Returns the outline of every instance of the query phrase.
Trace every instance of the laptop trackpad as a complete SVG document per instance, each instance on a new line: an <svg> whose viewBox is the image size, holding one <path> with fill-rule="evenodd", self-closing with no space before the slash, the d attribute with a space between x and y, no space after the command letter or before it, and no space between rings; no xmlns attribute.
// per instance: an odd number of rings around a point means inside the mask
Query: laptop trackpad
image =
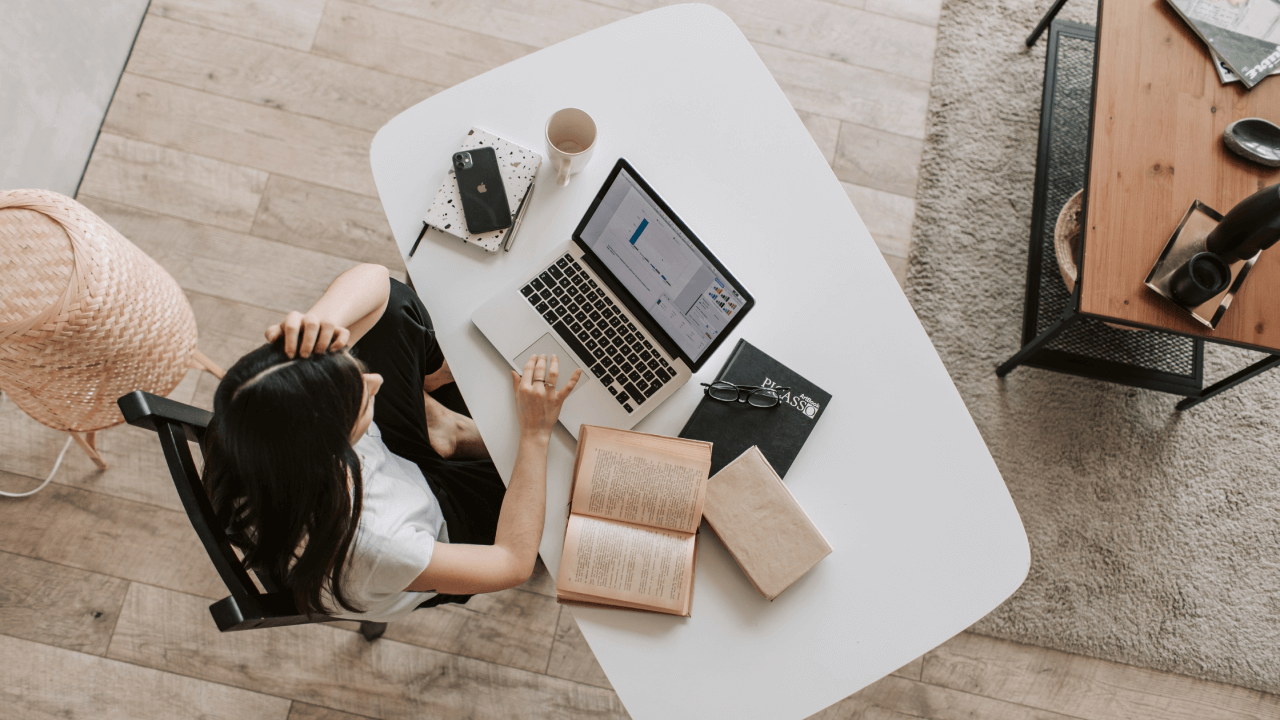
<svg viewBox="0 0 1280 720"><path fill-rule="evenodd" d="M544 354L548 356L548 366L552 354L557 355L559 360L559 378L558 385L562 386L580 366L569 352L565 350L558 340L550 333L545 333L542 337L512 359L513 364L517 366L518 372L522 370L529 357L536 354ZM581 383L588 379L589 373L584 368Z"/></svg>

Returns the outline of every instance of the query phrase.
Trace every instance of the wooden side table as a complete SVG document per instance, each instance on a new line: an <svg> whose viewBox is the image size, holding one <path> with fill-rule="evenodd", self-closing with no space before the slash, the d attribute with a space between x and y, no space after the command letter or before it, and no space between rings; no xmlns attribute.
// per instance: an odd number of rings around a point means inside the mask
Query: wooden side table
<svg viewBox="0 0 1280 720"><path fill-rule="evenodd" d="M1188 408L1280 364L1280 328L1269 320L1280 313L1280 253L1263 254L1218 327L1211 331L1185 316L1143 285L1147 274L1191 202L1198 199L1223 213L1258 189L1280 181L1280 171L1246 162L1227 151L1220 138L1227 124L1244 117L1280 117L1280 83L1267 80L1248 92L1239 84L1221 85L1202 42L1163 0L1133 0L1100 4L1086 150L1084 227L1081 241L1080 280L1058 317L1044 323L1033 301L1032 273L1029 269L1028 304L1022 348L996 370L1002 376L1024 363L1187 396L1176 408ZM1181 353L1192 357L1193 366L1170 373L1166 367L1153 372L1106 362L1082 362L1072 367L1054 367L1053 350L1087 325L1099 325L1098 321L1142 329L1150 339L1171 357ZM1207 340L1262 351L1270 356L1203 389L1199 344ZM1061 205L1042 200L1041 177L1049 178L1044 122L1037 174L1037 206L1052 221ZM1056 21L1051 34L1051 46L1058 45L1065 27L1069 36L1082 37L1079 25ZM1060 47L1051 47L1046 85L1052 82ZM1048 90L1044 112L1053 112ZM1033 237L1044 229L1033 222Z"/></svg>

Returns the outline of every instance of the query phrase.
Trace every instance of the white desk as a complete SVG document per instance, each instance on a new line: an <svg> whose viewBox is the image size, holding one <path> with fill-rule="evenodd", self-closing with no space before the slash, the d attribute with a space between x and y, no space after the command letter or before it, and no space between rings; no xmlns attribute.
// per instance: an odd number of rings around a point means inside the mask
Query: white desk
<svg viewBox="0 0 1280 720"><path fill-rule="evenodd" d="M568 238L617 157L624 155L757 298L758 304L735 332L835 395L788 475L786 483L835 550L773 604L761 599L711 532L702 533L692 618L575 608L576 621L629 712L635 720L803 718L849 695L950 638L995 608L1020 585L1029 567L1029 550L1018 514L993 461L935 351L846 195L785 97L743 35L723 13L704 5L685 5L649 12L563 42L449 89L407 110L382 128L372 143L371 160L380 197L402 252L407 254L454 151L472 124L543 151L543 121L559 107L581 107L595 117L601 133L592 163L565 188L558 188L547 162L514 250L493 255L432 230L407 267L433 318L445 355L500 471L511 472L518 433L507 365L469 321L470 314L500 285L528 272L552 246ZM560 560L575 446L570 434L558 427L549 451L547 519L540 554L554 576ZM702 395L698 382L713 377L737 340L731 336L699 374L636 428L648 432L676 435Z"/></svg>

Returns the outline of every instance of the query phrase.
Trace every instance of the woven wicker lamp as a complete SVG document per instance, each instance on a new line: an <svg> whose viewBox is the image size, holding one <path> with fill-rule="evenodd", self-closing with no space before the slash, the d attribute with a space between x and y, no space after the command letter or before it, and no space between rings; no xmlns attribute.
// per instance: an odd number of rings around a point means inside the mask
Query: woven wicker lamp
<svg viewBox="0 0 1280 720"><path fill-rule="evenodd" d="M107 466L95 448L95 432L123 422L115 399L136 389L167 396L191 367L202 368L221 378L223 372L196 349L196 323L190 305L176 281L158 264L88 209L69 197L43 190L0 191L0 388L23 411L45 425L69 433L101 470Z"/></svg>

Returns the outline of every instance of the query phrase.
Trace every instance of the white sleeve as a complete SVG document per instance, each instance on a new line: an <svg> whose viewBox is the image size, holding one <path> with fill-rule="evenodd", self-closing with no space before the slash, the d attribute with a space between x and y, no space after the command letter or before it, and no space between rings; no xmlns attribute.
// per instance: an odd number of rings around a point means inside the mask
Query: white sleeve
<svg viewBox="0 0 1280 720"><path fill-rule="evenodd" d="M366 588L369 595L379 595L402 592L426 569L433 555L435 536L429 529L414 523L399 526L389 537L383 537L380 550L368 577Z"/></svg>

